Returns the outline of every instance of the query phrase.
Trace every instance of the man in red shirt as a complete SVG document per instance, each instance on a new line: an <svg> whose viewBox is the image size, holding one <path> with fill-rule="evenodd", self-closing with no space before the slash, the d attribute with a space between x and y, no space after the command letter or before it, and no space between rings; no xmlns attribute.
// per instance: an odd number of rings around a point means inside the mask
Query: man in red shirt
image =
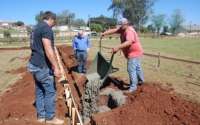
<svg viewBox="0 0 200 125"><path fill-rule="evenodd" d="M115 53L120 50L122 50L124 54L128 61L127 64L127 68L130 80L130 85L129 92L132 92L136 90L137 88L137 84L143 84L144 80L143 72L141 66L140 59L143 54L143 50L137 34L133 27L129 25L129 21L125 18L122 18L120 22L120 24L121 26L117 28L111 29L102 33L102 37L106 35L116 34L120 34L121 44L112 49L114 53Z"/></svg>

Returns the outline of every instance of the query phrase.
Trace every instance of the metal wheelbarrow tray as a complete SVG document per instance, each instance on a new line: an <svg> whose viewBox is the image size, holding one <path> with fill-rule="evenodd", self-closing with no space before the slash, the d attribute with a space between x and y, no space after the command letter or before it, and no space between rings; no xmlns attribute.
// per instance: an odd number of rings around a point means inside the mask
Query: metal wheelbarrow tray
<svg viewBox="0 0 200 125"><path fill-rule="evenodd" d="M113 67L112 64L114 56L114 54L112 54L112 55L109 61L108 61L104 58L100 52L98 52L96 56L88 70L86 76L90 75L91 74L97 73L100 77L100 80L102 84L103 84L105 80L106 80L110 73L116 72L118 69Z"/></svg>

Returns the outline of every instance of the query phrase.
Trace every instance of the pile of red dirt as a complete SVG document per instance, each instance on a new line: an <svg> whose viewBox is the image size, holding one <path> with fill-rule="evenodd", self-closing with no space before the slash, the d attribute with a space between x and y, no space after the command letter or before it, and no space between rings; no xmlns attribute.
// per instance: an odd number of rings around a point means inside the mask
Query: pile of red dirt
<svg viewBox="0 0 200 125"><path fill-rule="evenodd" d="M126 104L123 105L119 107L115 108L110 111L93 115L91 124L94 125L149 125L200 125L200 105L185 100L181 98L175 94L170 90L163 89L159 86L154 84L146 84L138 88L138 90L134 93L130 94L126 94L127 98ZM101 101L105 103L105 100Z"/></svg>
<svg viewBox="0 0 200 125"><path fill-rule="evenodd" d="M41 124L36 121L36 113L34 105L35 97L34 90L35 90L34 86L34 82L31 74L27 72L25 68L21 68L15 71L11 71L11 73L22 73L22 79L21 79L18 81L0 96L0 125L39 125ZM58 98L57 101L57 116L61 118L64 118L65 114L67 111L66 107L62 98ZM58 92L58 97L62 97L64 91L62 86L60 85L62 84L57 84Z"/></svg>

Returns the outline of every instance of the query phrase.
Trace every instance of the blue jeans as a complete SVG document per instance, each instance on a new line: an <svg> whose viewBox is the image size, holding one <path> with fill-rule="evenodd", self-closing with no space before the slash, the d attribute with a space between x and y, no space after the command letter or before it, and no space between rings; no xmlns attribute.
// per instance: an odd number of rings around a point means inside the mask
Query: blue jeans
<svg viewBox="0 0 200 125"><path fill-rule="evenodd" d="M78 72L81 73L86 73L86 69L87 57L87 51L83 51L77 50L76 52L76 56L78 63Z"/></svg>
<svg viewBox="0 0 200 125"><path fill-rule="evenodd" d="M53 72L51 69L47 68L40 68L30 63L29 63L27 67L28 69L32 74L35 81L35 96L36 100L35 101L37 113L37 117L40 118L44 118L48 120L52 119L55 115L55 101L56 93L55 82Z"/></svg>
<svg viewBox="0 0 200 125"><path fill-rule="evenodd" d="M140 58L138 57L136 58L134 58L128 59L127 65L128 75L129 73L130 85L130 89L128 90L133 91L134 91L138 88L137 87L138 82L142 82L143 84L144 80L144 77L140 61Z"/></svg>

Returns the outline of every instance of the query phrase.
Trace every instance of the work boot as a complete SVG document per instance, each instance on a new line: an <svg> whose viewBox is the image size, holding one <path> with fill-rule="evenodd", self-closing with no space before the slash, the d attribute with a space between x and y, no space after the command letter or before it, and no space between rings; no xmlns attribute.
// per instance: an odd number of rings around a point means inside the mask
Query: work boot
<svg viewBox="0 0 200 125"><path fill-rule="evenodd" d="M49 124L59 125L63 125L64 123L64 121L55 117L54 118L50 120L46 120L46 123Z"/></svg>
<svg viewBox="0 0 200 125"><path fill-rule="evenodd" d="M45 118L38 118L37 121L41 123L44 123L45 122Z"/></svg>
<svg viewBox="0 0 200 125"><path fill-rule="evenodd" d="M139 81L138 84L140 86L144 85L144 82L143 81Z"/></svg>

